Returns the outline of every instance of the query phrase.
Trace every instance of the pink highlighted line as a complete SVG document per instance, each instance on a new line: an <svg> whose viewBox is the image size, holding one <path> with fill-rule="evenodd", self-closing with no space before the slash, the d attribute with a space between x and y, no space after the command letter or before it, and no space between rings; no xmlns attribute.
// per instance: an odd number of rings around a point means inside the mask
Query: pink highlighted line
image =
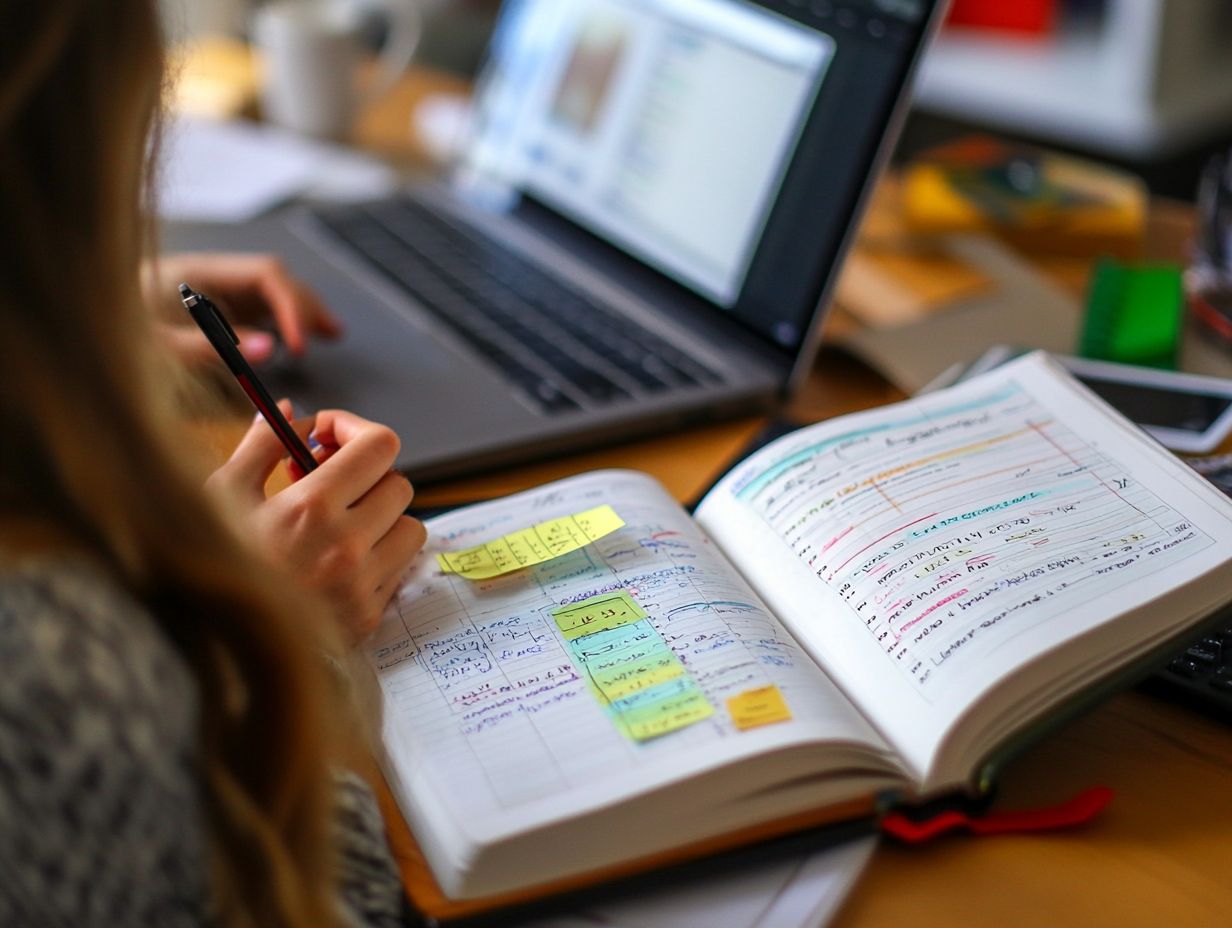
<svg viewBox="0 0 1232 928"><path fill-rule="evenodd" d="M854 529L854 526L849 526L838 535L829 540L822 548L822 553L827 551Z"/></svg>
<svg viewBox="0 0 1232 928"><path fill-rule="evenodd" d="M899 638L904 634L912 627L920 622L933 612L943 607L952 601L968 593L968 589L964 588L940 600L933 604L925 610L918 616L902 626L897 630L896 634Z"/></svg>
<svg viewBox="0 0 1232 928"><path fill-rule="evenodd" d="M880 542L916 524L936 517L940 513L934 512L895 528L889 532L870 542L855 552L850 556L831 573L831 579L849 563L861 554Z"/></svg>

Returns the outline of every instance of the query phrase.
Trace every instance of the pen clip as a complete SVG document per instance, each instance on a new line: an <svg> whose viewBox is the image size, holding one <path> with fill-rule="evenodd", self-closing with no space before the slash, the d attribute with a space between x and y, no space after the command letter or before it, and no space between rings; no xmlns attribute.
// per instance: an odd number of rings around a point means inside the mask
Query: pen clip
<svg viewBox="0 0 1232 928"><path fill-rule="evenodd" d="M215 325L220 326L236 347L240 344L240 339L216 305L203 294L195 291L186 283L180 283L179 292L184 306L191 313L200 308L207 312Z"/></svg>
<svg viewBox="0 0 1232 928"><path fill-rule="evenodd" d="M208 308L212 315L219 323L235 345L240 345L240 339L228 322L215 305L212 302L208 304Z"/></svg>

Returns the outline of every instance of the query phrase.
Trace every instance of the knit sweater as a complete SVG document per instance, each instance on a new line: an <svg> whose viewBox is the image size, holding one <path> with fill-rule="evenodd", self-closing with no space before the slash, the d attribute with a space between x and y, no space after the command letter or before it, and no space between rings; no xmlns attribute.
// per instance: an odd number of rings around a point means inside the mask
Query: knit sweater
<svg viewBox="0 0 1232 928"><path fill-rule="evenodd" d="M198 740L199 700L193 675L147 611L101 571L80 561L51 560L0 571L0 926L21 926L197 926L213 924L208 841ZM338 924L355 928L402 926L412 922L372 794L356 776L339 775L334 830L339 851Z"/></svg>

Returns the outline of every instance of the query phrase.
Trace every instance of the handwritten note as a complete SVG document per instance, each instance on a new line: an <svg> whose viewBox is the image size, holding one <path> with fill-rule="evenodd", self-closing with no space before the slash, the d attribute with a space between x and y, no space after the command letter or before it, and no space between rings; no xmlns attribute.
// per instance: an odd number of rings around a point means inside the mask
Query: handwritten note
<svg viewBox="0 0 1232 928"><path fill-rule="evenodd" d="M1018 381L1008 380L948 398L939 396L912 409L844 431L816 429L743 467L732 493L780 535L812 575L832 588L892 663L922 693L953 685L962 674L986 666L986 656L1036 625L1057 620L1145 575L1166 570L1213 543L1185 515L1169 506L1135 477L1131 469L1065 422Z"/></svg>
<svg viewBox="0 0 1232 928"><path fill-rule="evenodd" d="M781 692L777 686L771 685L765 687L749 690L727 699L726 703L734 725L740 730L746 730L791 719L791 713Z"/></svg>
<svg viewBox="0 0 1232 928"><path fill-rule="evenodd" d="M622 527L625 523L609 505L603 505L573 515L546 521L465 550L438 553L438 563L444 573L453 573L471 580L487 579L546 562L584 547Z"/></svg>
<svg viewBox="0 0 1232 928"><path fill-rule="evenodd" d="M595 695L610 711L617 727L630 737L640 741L664 735L713 715L713 708L681 662L649 620L647 614L625 590L618 590L553 610L552 616L569 645L571 655L589 682Z"/></svg>
<svg viewBox="0 0 1232 928"><path fill-rule="evenodd" d="M579 637L618 627L647 617L645 612L623 589L607 594L602 594L553 611L552 615L565 638L570 641Z"/></svg>
<svg viewBox="0 0 1232 928"><path fill-rule="evenodd" d="M583 476L521 496L450 513L431 522L431 544L461 549L523 526L609 503L627 524L582 551L480 583L437 569L436 558L418 563L371 643L370 656L378 671L399 764L429 781L454 818L524 826L523 810L546 801L556 810L573 811L619 801L632 788L647 788L679 777L682 758L698 769L725 762L755 741L736 728L724 708L727 697L776 683L791 700L792 721L762 730L778 739L876 737L664 489L643 475L621 471Z"/></svg>

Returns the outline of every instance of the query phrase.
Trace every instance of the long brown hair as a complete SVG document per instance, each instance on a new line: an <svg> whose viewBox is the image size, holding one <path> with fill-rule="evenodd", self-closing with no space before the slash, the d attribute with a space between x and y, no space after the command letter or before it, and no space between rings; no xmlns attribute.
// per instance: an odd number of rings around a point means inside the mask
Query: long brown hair
<svg viewBox="0 0 1232 928"><path fill-rule="evenodd" d="M99 559L150 611L193 670L200 688L202 779L214 856L211 885L224 924L324 924L333 920L331 860L327 826L327 724L320 658L304 632L320 619L309 602L277 599L218 514L210 508L177 450L170 410L157 398L167 393L152 345L155 335L140 301L139 264L150 231L142 213L143 181L161 90L161 39L154 0L5 0L0 6L0 400L0 537L21 547L21 525L48 532Z"/></svg>

